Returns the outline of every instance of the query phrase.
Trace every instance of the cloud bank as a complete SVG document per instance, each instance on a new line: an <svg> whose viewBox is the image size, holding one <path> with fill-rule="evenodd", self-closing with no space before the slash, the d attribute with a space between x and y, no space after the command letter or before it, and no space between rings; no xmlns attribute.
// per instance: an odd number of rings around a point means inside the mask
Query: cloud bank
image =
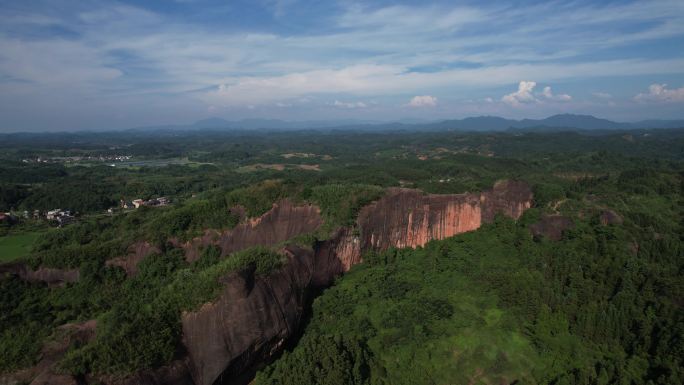
<svg viewBox="0 0 684 385"><path fill-rule="evenodd" d="M675 89L668 89L666 84L651 84L648 93L640 93L636 95L634 99L641 102L684 102L684 87L679 88Z"/></svg>
<svg viewBox="0 0 684 385"><path fill-rule="evenodd" d="M12 128L92 128L98 124L116 127L202 118L208 109L235 117L323 118L363 113L365 118L388 119L405 112L432 119L439 113L447 117L476 113L495 114L581 112L625 118L638 113L678 117L668 105L681 100L681 88L672 89L661 83L679 84L684 73L684 3L680 0L664 0L598 3L589 1L507 4L502 2L459 5L446 2L394 5L371 2L293 2L289 0L235 3L228 4L216 0L151 3L139 6L113 1L75 2L64 0L39 0L6 4L0 12L0 131ZM616 77L638 89L652 88L636 96L614 86ZM590 89L612 94L611 106L590 93ZM378 100L372 108L364 108L359 100ZM642 49L644 45L667 48L666 52ZM554 93L551 87L562 87L562 93ZM510 92L511 84L518 84L518 91ZM505 95L487 101L493 95Z"/></svg>

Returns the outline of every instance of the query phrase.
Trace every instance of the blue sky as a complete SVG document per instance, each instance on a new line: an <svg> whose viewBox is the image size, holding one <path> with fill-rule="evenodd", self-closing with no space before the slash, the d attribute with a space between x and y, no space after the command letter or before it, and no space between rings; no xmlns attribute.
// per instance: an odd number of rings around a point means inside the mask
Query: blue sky
<svg viewBox="0 0 684 385"><path fill-rule="evenodd" d="M684 0L598 1L432 1L389 2L280 0L224 1L209 0L103 1L0 1L0 131L104 129L163 124L181 124L213 116L229 119L274 118L289 120L347 119L388 120L415 118L434 120L479 115L538 118L557 113L584 113L624 121L652 118L684 118Z"/></svg>

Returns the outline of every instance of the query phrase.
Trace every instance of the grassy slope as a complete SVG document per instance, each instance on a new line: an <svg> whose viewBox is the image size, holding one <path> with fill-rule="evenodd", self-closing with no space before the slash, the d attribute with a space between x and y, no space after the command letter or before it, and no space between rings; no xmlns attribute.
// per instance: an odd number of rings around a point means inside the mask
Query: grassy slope
<svg viewBox="0 0 684 385"><path fill-rule="evenodd" d="M4 236L0 237L0 263L8 262L27 256L30 252L32 247L38 239L43 233L41 232L28 232L24 233Z"/></svg>
<svg viewBox="0 0 684 385"><path fill-rule="evenodd" d="M677 302L682 295L681 260L681 195L674 175L651 174L646 178L630 178L629 185L611 179L580 187L562 210L575 217L576 226L560 243L533 239L525 226L538 218L540 208L529 211L517 225L507 220L414 250L391 250L381 255L365 255L365 263L354 268L314 302L312 320L297 347L257 375L257 383L273 385L316 384L443 384L548 383L552 384L681 383L684 377L681 354L684 349L683 314ZM604 226L598 223L596 206L619 208L625 219L624 225ZM335 373L354 373L338 380Z"/></svg>

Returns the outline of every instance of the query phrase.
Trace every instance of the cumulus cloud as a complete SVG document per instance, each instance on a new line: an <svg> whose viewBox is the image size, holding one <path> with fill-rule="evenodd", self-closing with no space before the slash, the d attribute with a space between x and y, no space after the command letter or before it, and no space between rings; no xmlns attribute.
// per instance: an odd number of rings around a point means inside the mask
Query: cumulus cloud
<svg viewBox="0 0 684 385"><path fill-rule="evenodd" d="M336 100L331 104L336 107L349 109L366 108L367 104L363 102L342 102L338 100Z"/></svg>
<svg viewBox="0 0 684 385"><path fill-rule="evenodd" d="M655 102L679 102L684 101L684 87L679 88L675 89L668 89L666 84L653 84L649 86L649 93L640 93L633 98L637 101L641 101L646 102L650 101Z"/></svg>
<svg viewBox="0 0 684 385"><path fill-rule="evenodd" d="M542 93L543 97L549 100L562 101L569 101L573 98L570 95L566 94L556 94L558 95L553 94L550 86L545 86Z"/></svg>
<svg viewBox="0 0 684 385"><path fill-rule="evenodd" d="M519 106L525 104L542 103L545 101L556 101L563 102L572 100L571 96L567 94L554 94L550 86L544 87L541 93L534 93L534 88L536 87L537 83L533 81L520 81L517 91L506 95L502 97L502 101L512 106Z"/></svg>
<svg viewBox="0 0 684 385"><path fill-rule="evenodd" d="M506 95L502 97L502 101L513 106L518 106L522 104L532 103L539 102L533 94L533 90L536 86L537 83L533 81L520 81L518 87L517 91Z"/></svg>
<svg viewBox="0 0 684 385"><path fill-rule="evenodd" d="M408 106L413 107L432 107L436 106L438 101L437 97L432 96L428 95L423 95L421 96L415 96L409 101Z"/></svg>

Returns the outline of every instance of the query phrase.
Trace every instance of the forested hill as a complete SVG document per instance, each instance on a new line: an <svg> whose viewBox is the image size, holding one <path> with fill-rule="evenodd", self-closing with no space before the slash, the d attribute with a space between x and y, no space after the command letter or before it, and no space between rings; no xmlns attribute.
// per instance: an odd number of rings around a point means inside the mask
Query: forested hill
<svg viewBox="0 0 684 385"><path fill-rule="evenodd" d="M682 245L682 175L629 174L617 180L583 180L564 191L560 212L573 220L559 241L529 234L548 206L541 205L527 212L518 223L503 218L477 231L430 243L420 249L396 249L364 256L365 263L354 268L313 303L313 317L297 347L258 374L256 384L480 384L503 383L566 384L678 384L684 381L684 315L681 302L684 249ZM595 210L598 204L618 208L624 218L608 217Z"/></svg>
<svg viewBox="0 0 684 385"><path fill-rule="evenodd" d="M1 145L0 192L0 381L32 383L36 378L73 384L170 383L194 385L248 378L258 369L257 384L429 384L484 383L595 384L680 384L684 381L683 244L684 130L651 130L592 135L577 133L330 132L326 133L191 133L111 139L105 135L75 136L57 144L30 140ZM518 208L527 209L517 221L494 213L501 212L495 189L504 179L528 186ZM430 220L450 230L428 239L429 231L403 233L384 220L396 220L422 230ZM54 208L74 210L74 220L60 227L43 215ZM121 207L121 203L166 196L171 203L164 206ZM378 220L362 220L369 207L387 208ZM382 251L354 245L397 245L418 247ZM332 277L357 264L324 292ZM354 261L341 261L338 252L349 252ZM439 241L423 242L462 232L470 232ZM255 315L235 324L231 321L247 314ZM219 324L219 334L205 333ZM460 210L468 215L442 215ZM289 312L252 310L280 308ZM428 194L448 194L448 200Z"/></svg>

